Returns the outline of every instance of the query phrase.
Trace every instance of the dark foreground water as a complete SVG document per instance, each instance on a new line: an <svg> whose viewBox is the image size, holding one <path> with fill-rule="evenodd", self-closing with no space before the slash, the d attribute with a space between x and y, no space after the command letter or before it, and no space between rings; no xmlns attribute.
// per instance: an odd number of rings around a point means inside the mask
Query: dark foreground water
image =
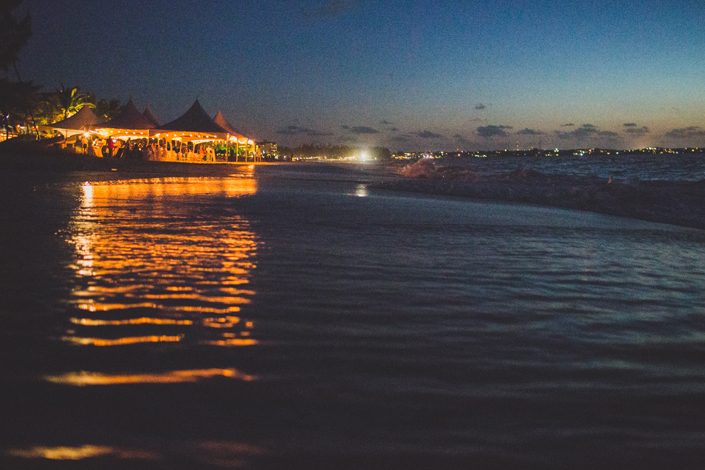
<svg viewBox="0 0 705 470"><path fill-rule="evenodd" d="M0 193L0 392L0 468L96 468L105 469L268 468L297 469L593 468L705 469L705 232L581 212L379 192L368 188L369 177L330 166L297 167L278 166L236 170L229 176L106 180L106 174L2 175Z"/></svg>

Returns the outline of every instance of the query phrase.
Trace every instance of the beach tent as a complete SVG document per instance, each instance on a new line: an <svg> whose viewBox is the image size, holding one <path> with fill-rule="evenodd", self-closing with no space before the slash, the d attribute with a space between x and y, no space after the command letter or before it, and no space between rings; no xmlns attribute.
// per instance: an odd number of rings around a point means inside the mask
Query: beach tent
<svg viewBox="0 0 705 470"><path fill-rule="evenodd" d="M197 99L189 110L180 117L168 123L149 130L150 137L158 139L160 149L167 149L167 159L172 159L171 154L176 149L181 149L184 143L190 148L194 148L199 144L206 142L218 143L230 149L234 146L237 152L240 148L239 139L245 141L244 148L245 155L254 155L254 141L246 138L238 133L234 134L214 121L201 106ZM209 150L213 150L209 144ZM215 161L214 155L211 161Z"/></svg>
<svg viewBox="0 0 705 470"><path fill-rule="evenodd" d="M229 141L229 145L235 146L236 162L239 158L241 148L245 153L245 158L249 154L255 154L255 145L254 141L244 136L228 122L220 110L219 110L213 120L219 125L225 129L230 133Z"/></svg>
<svg viewBox="0 0 705 470"><path fill-rule="evenodd" d="M212 145L208 145L207 149L210 153L203 159L196 151L196 146L208 142L226 144L230 136L229 132L213 121L201 106L197 99L189 110L180 117L168 123L149 130L150 137L158 140L158 160L171 160L184 158L188 161L196 160L215 161L215 156ZM189 150L184 151L184 147Z"/></svg>
<svg viewBox="0 0 705 470"><path fill-rule="evenodd" d="M43 129L50 129L63 133L66 139L72 136L83 133L89 130L91 127L100 123L99 119L88 106L84 106L75 114L68 118L50 125L42 126Z"/></svg>
<svg viewBox="0 0 705 470"><path fill-rule="evenodd" d="M216 123L226 130L232 135L238 136L238 138L246 138L228 122L220 110L218 110L217 114L213 119Z"/></svg>
<svg viewBox="0 0 705 470"><path fill-rule="evenodd" d="M100 124L94 126L94 132L104 137L123 138L129 138L136 139L149 137L149 129L153 128L156 126L138 111L131 98L127 104L122 107L116 117L106 123Z"/></svg>
<svg viewBox="0 0 705 470"><path fill-rule="evenodd" d="M212 120L201 106L197 99L189 110L180 117L168 123L154 128L150 131L150 135L154 136L161 135L176 135L182 138L182 140L226 140L228 135L228 131L220 126Z"/></svg>
<svg viewBox="0 0 705 470"><path fill-rule="evenodd" d="M158 127L160 126L160 122L159 121L156 117L151 110L151 109L148 103L145 109L143 113L142 113L144 117L154 124L154 127Z"/></svg>

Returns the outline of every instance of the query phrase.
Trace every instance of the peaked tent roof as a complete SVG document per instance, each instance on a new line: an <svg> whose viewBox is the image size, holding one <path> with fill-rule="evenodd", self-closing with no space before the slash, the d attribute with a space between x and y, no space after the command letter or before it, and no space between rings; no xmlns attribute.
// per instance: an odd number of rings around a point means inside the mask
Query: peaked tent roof
<svg viewBox="0 0 705 470"><path fill-rule="evenodd" d="M239 138L246 138L245 136L231 125L225 118L219 109L217 113L213 119L217 124L228 131L231 135L235 135Z"/></svg>
<svg viewBox="0 0 705 470"><path fill-rule="evenodd" d="M156 127L153 123L140 113L130 98L127 104L122 107L119 113L116 117L109 121L96 127L111 129L150 129Z"/></svg>
<svg viewBox="0 0 705 470"><path fill-rule="evenodd" d="M83 106L77 113L70 117L61 121L52 124L45 127L59 129L80 130L100 123L99 119L91 110L88 106Z"/></svg>
<svg viewBox="0 0 705 470"><path fill-rule="evenodd" d="M212 120L201 106L197 99L190 109L180 117L168 123L155 128L161 130L183 132L198 132L220 134L228 134L229 132Z"/></svg>
<svg viewBox="0 0 705 470"><path fill-rule="evenodd" d="M156 117L151 110L149 103L142 114L145 118L154 124L154 128L155 127L161 126L159 121Z"/></svg>

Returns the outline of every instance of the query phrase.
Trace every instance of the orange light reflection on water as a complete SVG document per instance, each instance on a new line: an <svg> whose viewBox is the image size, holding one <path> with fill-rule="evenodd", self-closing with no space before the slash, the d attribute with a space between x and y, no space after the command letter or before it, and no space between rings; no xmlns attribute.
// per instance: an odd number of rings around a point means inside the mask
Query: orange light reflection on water
<svg viewBox="0 0 705 470"><path fill-rule="evenodd" d="M151 335L153 336L131 337L125 337L114 339L93 338L81 337L70 337L68 336L61 338L65 341L71 342L77 345L109 346L131 345L141 343L153 343L174 342L178 342L183 339L183 335L171 336L161 335L163 336Z"/></svg>
<svg viewBox="0 0 705 470"><path fill-rule="evenodd" d="M195 382L202 379L218 377L225 377L249 382L258 379L254 376L242 373L235 369L223 369L214 368L210 369L190 370L178 370L161 373L112 375L108 374L85 372L73 372L58 376L51 376L45 377L49 382L62 384L80 386L131 384L159 384Z"/></svg>
<svg viewBox="0 0 705 470"><path fill-rule="evenodd" d="M246 287L256 266L254 259L259 242L249 223L230 200L256 194L257 185L251 169L242 174L224 178L161 178L89 183L82 185L83 204L71 223L69 242L75 246L76 259L74 267L77 277L83 280L73 292L76 308L91 313L90 318L71 318L77 331L70 330L61 338L78 346L121 346L142 343L178 343L193 332L200 343L217 346L241 346L259 344L251 336L252 322L238 316L256 293Z"/></svg>
<svg viewBox="0 0 705 470"><path fill-rule="evenodd" d="M35 459L40 458L50 460L81 460L90 458L103 457L109 456L122 459L155 460L161 458L156 454L146 451L124 450L112 447L105 446L85 445L80 447L34 447L26 450L18 449L7 451L11 456L29 459Z"/></svg>

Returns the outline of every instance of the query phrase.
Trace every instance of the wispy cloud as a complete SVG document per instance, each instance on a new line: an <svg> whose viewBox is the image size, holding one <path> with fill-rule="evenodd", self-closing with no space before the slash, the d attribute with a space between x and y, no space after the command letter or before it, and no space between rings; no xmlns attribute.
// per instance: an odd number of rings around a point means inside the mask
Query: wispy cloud
<svg viewBox="0 0 705 470"><path fill-rule="evenodd" d="M667 138L678 138L676 139L699 137L705 137L705 130L698 126L690 126L685 128L677 128L673 129L665 134Z"/></svg>
<svg viewBox="0 0 705 470"><path fill-rule="evenodd" d="M584 124L572 131L568 132L558 130L554 132L559 139L564 140L574 139L578 141L585 141L589 139L603 139L613 144L615 139L620 136L617 132L606 130L601 130L596 126L592 124Z"/></svg>
<svg viewBox="0 0 705 470"><path fill-rule="evenodd" d="M475 106L475 109L478 110L482 110L486 108L486 105L482 104L483 103L479 103L479 104Z"/></svg>
<svg viewBox="0 0 705 470"><path fill-rule="evenodd" d="M284 135L305 135L313 137L320 136L330 136L335 135L331 132L319 131L308 128L292 125L290 125L285 128L277 131L277 134Z"/></svg>
<svg viewBox="0 0 705 470"><path fill-rule="evenodd" d="M482 126L476 128L478 135L484 138L493 137L497 136L504 137L508 136L506 129L512 129L512 126L498 125L500 126L492 125Z"/></svg>
<svg viewBox="0 0 705 470"><path fill-rule="evenodd" d="M351 133L358 134L375 134L379 133L379 131L373 128L365 126L355 126L349 129Z"/></svg>
<svg viewBox="0 0 705 470"><path fill-rule="evenodd" d="M544 135L544 132L537 130L526 128L516 133L518 135Z"/></svg>
<svg viewBox="0 0 705 470"><path fill-rule="evenodd" d="M626 128L624 132L631 135L644 135L649 133L650 131L647 126L637 127L632 127L630 126Z"/></svg>
<svg viewBox="0 0 705 470"><path fill-rule="evenodd" d="M410 134L420 138L427 139L438 139L443 138L443 135L434 133L427 130L423 130L425 131L414 132Z"/></svg>
<svg viewBox="0 0 705 470"><path fill-rule="evenodd" d="M561 127L572 127L576 125L573 123L564 123L566 124L562 124Z"/></svg>

